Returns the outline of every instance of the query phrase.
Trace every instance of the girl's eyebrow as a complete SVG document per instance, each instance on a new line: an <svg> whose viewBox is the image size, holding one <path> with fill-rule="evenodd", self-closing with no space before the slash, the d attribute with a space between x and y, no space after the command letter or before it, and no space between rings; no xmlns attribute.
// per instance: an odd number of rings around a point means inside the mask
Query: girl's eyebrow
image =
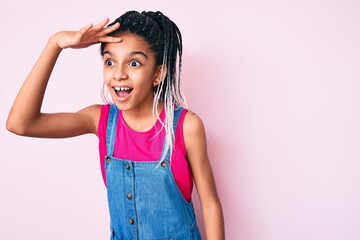
<svg viewBox="0 0 360 240"><path fill-rule="evenodd" d="M106 51L102 52L102 55L109 54L107 55L111 55L113 54L109 51Z"/></svg>
<svg viewBox="0 0 360 240"><path fill-rule="evenodd" d="M132 53L131 51L129 55L133 56L136 55L141 55L147 59L148 59L148 57L144 52L140 51L133 51ZM106 53L107 54L111 56L113 55L111 51L105 51L102 53L103 57Z"/></svg>
<svg viewBox="0 0 360 240"><path fill-rule="evenodd" d="M144 52L140 51L134 51L129 54L132 56L137 55L141 55L145 57L147 60L148 58L148 57Z"/></svg>

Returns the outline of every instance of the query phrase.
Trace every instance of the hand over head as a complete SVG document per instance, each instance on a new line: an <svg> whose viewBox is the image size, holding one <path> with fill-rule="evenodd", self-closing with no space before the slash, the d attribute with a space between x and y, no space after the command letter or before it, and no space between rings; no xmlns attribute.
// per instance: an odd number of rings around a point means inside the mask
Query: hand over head
<svg viewBox="0 0 360 240"><path fill-rule="evenodd" d="M106 35L116 30L116 29L120 27L119 23L114 24L113 26L105 27L108 23L110 19L107 18L95 25L89 24L78 31L62 31L57 33L53 36L56 40L57 46L62 49L69 48L85 48L94 44L102 42L121 42L121 38L117 37L110 36Z"/></svg>

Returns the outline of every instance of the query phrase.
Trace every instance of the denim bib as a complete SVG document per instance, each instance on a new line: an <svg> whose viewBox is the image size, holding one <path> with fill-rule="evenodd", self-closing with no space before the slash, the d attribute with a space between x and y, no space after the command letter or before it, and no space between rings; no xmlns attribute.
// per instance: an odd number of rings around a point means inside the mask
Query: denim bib
<svg viewBox="0 0 360 240"><path fill-rule="evenodd" d="M202 240L197 225L192 202L188 203L183 197L177 186L170 168L170 151L164 152L166 141L165 139L161 156L166 156L159 165L159 161L149 162L150 161L140 162L134 161L127 159L121 159L113 157L118 111L117 105L111 104L109 113L106 138L107 144L107 156L105 156L105 162L108 202L111 222L110 226L111 234L110 239L125 240ZM174 111L174 134L176 131L178 121L182 108L179 108Z"/></svg>

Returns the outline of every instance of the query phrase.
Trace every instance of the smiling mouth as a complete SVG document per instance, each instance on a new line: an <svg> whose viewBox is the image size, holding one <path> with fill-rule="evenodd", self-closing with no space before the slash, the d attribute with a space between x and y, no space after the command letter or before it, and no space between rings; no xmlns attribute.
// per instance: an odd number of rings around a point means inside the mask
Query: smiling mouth
<svg viewBox="0 0 360 240"><path fill-rule="evenodd" d="M134 89L130 87L114 87L114 90L117 96L121 98L127 97L132 91Z"/></svg>

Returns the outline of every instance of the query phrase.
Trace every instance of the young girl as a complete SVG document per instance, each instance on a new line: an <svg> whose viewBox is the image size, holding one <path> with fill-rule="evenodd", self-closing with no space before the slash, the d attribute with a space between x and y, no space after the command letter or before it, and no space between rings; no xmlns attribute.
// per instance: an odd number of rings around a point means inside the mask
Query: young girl
<svg viewBox="0 0 360 240"><path fill-rule="evenodd" d="M51 36L43 52L21 88L9 114L7 124L8 130L19 135L47 138L61 138L93 133L99 137L99 146L103 178L107 187L111 224L111 239L202 239L197 226L191 198L192 186L194 180L199 194L207 239L224 239L223 219L221 205L217 195L214 180L207 153L205 131L201 119L195 114L184 109L185 103L181 88L180 75L181 69L182 41L179 29L170 19L159 12L140 12L131 11L124 14L107 26L108 18L96 25L91 24L77 31L63 31ZM100 48L103 61L104 83L112 99L112 103L87 107L75 113L63 113L47 114L40 111L48 80L61 50L68 48L84 48L101 42Z"/></svg>

